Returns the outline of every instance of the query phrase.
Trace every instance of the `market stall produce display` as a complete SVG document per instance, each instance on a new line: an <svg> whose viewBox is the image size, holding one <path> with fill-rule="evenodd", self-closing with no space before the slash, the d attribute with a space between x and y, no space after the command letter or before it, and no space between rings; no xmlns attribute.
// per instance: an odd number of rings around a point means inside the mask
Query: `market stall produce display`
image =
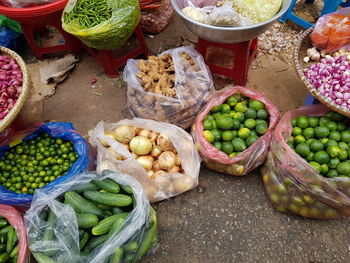
<svg viewBox="0 0 350 263"><path fill-rule="evenodd" d="M87 144L83 138L75 132L71 123L48 123L40 126L32 133L28 134L22 139L16 141L12 141L11 144L0 147L0 202L6 204L17 205L22 208L29 207L35 189L43 188L49 190L73 176L87 169L89 161L88 150Z"/></svg>
<svg viewBox="0 0 350 263"><path fill-rule="evenodd" d="M151 202L159 201L176 195L192 189L198 185L198 179L200 167L200 160L190 135L180 128L170 124L157 122L150 120L135 118L131 120L123 120L115 124L108 124L100 122L93 131L90 132L90 136L93 140L92 144L97 146L98 151L97 160L97 170L101 171L105 169L120 171L136 178L143 186L146 190L149 198Z"/></svg>
<svg viewBox="0 0 350 263"><path fill-rule="evenodd" d="M350 215L350 176L349 155L350 132L348 120L339 114L330 111L322 105L315 105L289 111L285 114L275 129L267 161L261 171L267 192L274 206L281 212L289 212L312 218L337 218Z"/></svg>
<svg viewBox="0 0 350 263"><path fill-rule="evenodd" d="M42 190L36 191L34 201L25 216L25 222L29 239L29 247L34 257L39 263L64 262L137 262L144 256L157 244L157 220L156 213L150 205L141 186L134 178L118 173L104 171L101 177L94 173L79 175L62 184L51 192Z"/></svg>
<svg viewBox="0 0 350 263"><path fill-rule="evenodd" d="M243 175L251 171L259 166L265 161L270 142L272 132L279 118L279 113L277 108L269 101L256 91L240 87L232 87L214 95L198 115L192 128L192 134L197 148L207 168L217 171L235 175Z"/></svg>
<svg viewBox="0 0 350 263"><path fill-rule="evenodd" d="M22 215L14 208L9 206L0 204L0 262L5 263L23 263L27 262L28 250L28 246L25 228Z"/></svg>
<svg viewBox="0 0 350 263"><path fill-rule="evenodd" d="M181 47L166 51L157 56L151 56L146 60L128 60L123 76L128 85L127 97L129 109L134 116L149 119L170 123L181 127L185 129L190 127L196 115L209 99L210 95L214 92L214 88L211 74L204 61L202 56L191 47Z"/></svg>
<svg viewBox="0 0 350 263"><path fill-rule="evenodd" d="M62 28L69 33L79 38L86 46L98 49L113 50L122 46L123 46L132 34L140 20L140 8L137 0L101 0L97 1L87 0L69 0L69 1L62 14Z"/></svg>

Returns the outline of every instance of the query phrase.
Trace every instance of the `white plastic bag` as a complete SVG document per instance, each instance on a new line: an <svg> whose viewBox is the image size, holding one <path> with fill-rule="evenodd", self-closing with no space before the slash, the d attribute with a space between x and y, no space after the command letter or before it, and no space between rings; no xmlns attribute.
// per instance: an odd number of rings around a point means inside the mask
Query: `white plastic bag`
<svg viewBox="0 0 350 263"><path fill-rule="evenodd" d="M139 71L137 64L138 60L129 59L123 74L124 81L128 83L127 100L129 109L135 117L150 119L174 124L185 129L190 127L200 109L204 106L215 89L213 83L212 76L201 55L192 47L186 46L165 51L159 55L171 54L174 63L175 73L175 87L177 98L169 97L153 93L145 92L141 86L141 81L136 75ZM191 65L188 60L181 57L182 53L187 53L194 61L196 65Z"/></svg>
<svg viewBox="0 0 350 263"><path fill-rule="evenodd" d="M173 125L139 118L135 118L131 120L123 120L112 124L108 124L101 121L89 134L93 145L97 146L97 171L106 169L118 171L128 174L136 178L144 187L147 190L149 201L154 202L166 199L192 189L198 185L198 179L200 167L200 157L195 147L191 136L182 129ZM113 130L122 125L127 125L134 126L145 129L158 132L168 136L172 142L180 157L182 169L185 171L185 175L180 173L168 173L160 178L151 178L147 175L146 171L126 148L124 145L109 137L104 135L104 132ZM128 158L125 160L117 160L114 155L101 144L100 139L106 141L116 153Z"/></svg>
<svg viewBox="0 0 350 263"><path fill-rule="evenodd" d="M2 4L9 7L20 8L32 6L44 5L50 3L51 3L59 0L1 0L1 4Z"/></svg>
<svg viewBox="0 0 350 263"><path fill-rule="evenodd" d="M71 180L60 185L56 188L49 191L44 191L47 189L40 189L35 192L31 207L24 216L29 243L29 247L34 256L36 253L48 255L56 262L79 263L101 263L106 261L116 248L121 247L131 239L139 241L145 235L146 229L149 226L151 218L151 207L142 187L134 178L123 174L113 172L99 178L95 173L88 173L74 176ZM119 233L113 236L101 245L92 250L88 257L80 256L79 241L79 234L77 222L74 210L70 206L60 203L55 199L67 191L74 190L74 186L81 184L88 183L93 179L103 180L109 178L122 185L129 185L133 190L134 197L136 201L136 206L129 215ZM53 227L39 217L40 212L49 208L54 212L57 221L54 227ZM42 241L44 231L49 227L54 229L54 237L49 241Z"/></svg>
<svg viewBox="0 0 350 263"><path fill-rule="evenodd" d="M236 12L232 6L232 4L230 1L226 1L220 7L214 8L208 17L208 22L213 25L226 26L240 26L241 21L240 17L237 12Z"/></svg>

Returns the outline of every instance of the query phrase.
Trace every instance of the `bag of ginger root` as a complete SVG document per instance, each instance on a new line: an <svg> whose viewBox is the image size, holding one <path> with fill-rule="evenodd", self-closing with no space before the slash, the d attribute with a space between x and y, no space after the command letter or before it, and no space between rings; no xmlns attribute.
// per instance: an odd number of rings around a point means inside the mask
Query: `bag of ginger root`
<svg viewBox="0 0 350 263"><path fill-rule="evenodd" d="M122 172L134 177L140 182L147 191L150 202L160 201L182 193L191 189L197 186L200 167L200 157L195 147L191 136L181 128L167 123L158 122L145 119L135 118L131 120L123 120L116 123L104 123L102 120L89 134L93 145L97 147L97 171L102 171L106 169Z"/></svg>

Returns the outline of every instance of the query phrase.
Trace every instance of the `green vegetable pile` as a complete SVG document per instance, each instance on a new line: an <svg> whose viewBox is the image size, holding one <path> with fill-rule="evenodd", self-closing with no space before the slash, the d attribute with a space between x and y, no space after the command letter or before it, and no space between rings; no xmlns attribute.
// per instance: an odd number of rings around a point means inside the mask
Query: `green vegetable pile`
<svg viewBox="0 0 350 263"><path fill-rule="evenodd" d="M12 262L17 263L18 255L18 239L17 234L13 226L11 226L7 220L4 217L0 216L0 262L3 263L8 263Z"/></svg>
<svg viewBox="0 0 350 263"><path fill-rule="evenodd" d="M263 102L245 97L239 93L229 97L224 104L217 105L211 109L211 113L204 118L203 125L204 130L203 134L206 140L213 144L217 149L222 151L232 157L244 151L248 147L252 145L258 138L267 132L269 125L269 115Z"/></svg>
<svg viewBox="0 0 350 263"><path fill-rule="evenodd" d="M70 23L75 20L79 23L82 27L89 28L93 27L105 21L110 19L112 16L112 8L108 6L106 0L83 0L85 1L80 1L74 6L73 10L69 13L64 13L65 22Z"/></svg>
<svg viewBox="0 0 350 263"><path fill-rule="evenodd" d="M292 135L287 143L292 148L312 166L316 170L326 177L350 177L350 128L346 118L339 114L334 112L329 112L321 117L301 115L297 118L292 119L292 127L293 125Z"/></svg>
<svg viewBox="0 0 350 263"><path fill-rule="evenodd" d="M53 181L57 178L66 174L66 173L77 159L79 157L75 152L71 142L60 139L56 139L45 133L41 133L39 136L25 141L20 144L10 148L0 159L0 185L7 189L17 193L28 194L34 194L35 189L41 188Z"/></svg>
<svg viewBox="0 0 350 263"><path fill-rule="evenodd" d="M131 186L120 185L111 179L106 179L102 180L93 180L88 183L78 185L73 188L74 190L67 192L56 200L70 206L74 209L79 230L79 244L81 256L88 256L96 248L102 245L122 230L126 219L136 205ZM155 211L151 208L150 217L150 223L142 233L142 237L138 236L134 236L121 247L116 249L107 262L113 263L128 262L135 262L145 255L149 250L157 241L157 220ZM54 229L56 225L56 215L51 211L41 211L40 216L42 220L47 221L49 227L45 229L43 236L40 242L51 241L54 243L56 238L54 233ZM59 250L56 254L51 251L47 253L33 253L34 257L40 262L50 263L55 261L51 257L59 258L64 256Z"/></svg>

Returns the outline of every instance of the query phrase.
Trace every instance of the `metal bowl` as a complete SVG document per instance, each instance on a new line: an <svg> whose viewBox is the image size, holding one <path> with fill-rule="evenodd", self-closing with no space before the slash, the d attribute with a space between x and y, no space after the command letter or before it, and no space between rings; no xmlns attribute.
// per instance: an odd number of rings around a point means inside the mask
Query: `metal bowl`
<svg viewBox="0 0 350 263"><path fill-rule="evenodd" d="M171 0L173 7L177 13L182 19L184 23L190 31L199 37L206 40L219 43L235 43L247 41L251 40L257 37L263 33L278 19L287 11L291 4L291 0L283 0L282 6L279 12L272 18L264 22L249 26L239 27L222 27L210 25L198 22L190 18L183 14L181 10L185 7L186 0Z"/></svg>

